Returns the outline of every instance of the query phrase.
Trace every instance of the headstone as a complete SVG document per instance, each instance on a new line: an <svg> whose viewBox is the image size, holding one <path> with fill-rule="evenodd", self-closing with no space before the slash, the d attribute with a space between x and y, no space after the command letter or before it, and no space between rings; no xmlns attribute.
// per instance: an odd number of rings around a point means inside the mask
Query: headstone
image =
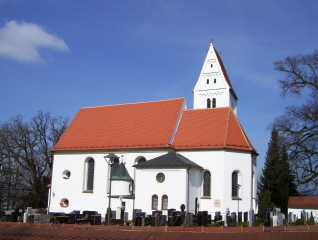
<svg viewBox="0 0 318 240"><path fill-rule="evenodd" d="M168 217L171 217L172 216L172 212L176 211L176 209L168 209Z"/></svg>
<svg viewBox="0 0 318 240"><path fill-rule="evenodd" d="M238 222L242 222L242 212L238 212Z"/></svg>
<svg viewBox="0 0 318 240"><path fill-rule="evenodd" d="M141 212L143 211L140 209L134 209L133 212L133 219L137 218L136 217L136 213Z"/></svg>
<svg viewBox="0 0 318 240"><path fill-rule="evenodd" d="M122 219L121 216L122 207L117 207L116 214L116 219Z"/></svg>
<svg viewBox="0 0 318 240"><path fill-rule="evenodd" d="M230 213L229 208L226 208L225 215L225 226L227 227L229 224L229 219L228 218Z"/></svg>
<svg viewBox="0 0 318 240"><path fill-rule="evenodd" d="M221 212L217 211L219 212L215 212L214 222L215 220L215 222L221 220L222 220Z"/></svg>
<svg viewBox="0 0 318 240"><path fill-rule="evenodd" d="M206 226L208 222L208 212L206 211L199 211L198 214L198 225L201 226Z"/></svg>
<svg viewBox="0 0 318 240"><path fill-rule="evenodd" d="M276 216L273 216L273 226L279 226L278 223L278 216L274 215Z"/></svg>
<svg viewBox="0 0 318 240"><path fill-rule="evenodd" d="M244 212L244 222L247 222L248 220L248 212Z"/></svg>

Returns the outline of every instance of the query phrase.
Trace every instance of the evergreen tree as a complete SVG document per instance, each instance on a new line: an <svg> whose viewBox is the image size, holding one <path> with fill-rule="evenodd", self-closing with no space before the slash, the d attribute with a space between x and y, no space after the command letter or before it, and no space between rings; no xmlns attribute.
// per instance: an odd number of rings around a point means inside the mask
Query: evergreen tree
<svg viewBox="0 0 318 240"><path fill-rule="evenodd" d="M262 220L264 217L264 212L266 208L280 207L282 212L286 215L287 213L288 200L289 196L298 196L297 187L294 181L295 178L290 169L290 166L288 160L288 155L285 147L281 143L278 131L274 127L271 133L271 137L270 141L268 145L268 150L266 155L265 164L260 177L258 185L259 209L259 216Z"/></svg>

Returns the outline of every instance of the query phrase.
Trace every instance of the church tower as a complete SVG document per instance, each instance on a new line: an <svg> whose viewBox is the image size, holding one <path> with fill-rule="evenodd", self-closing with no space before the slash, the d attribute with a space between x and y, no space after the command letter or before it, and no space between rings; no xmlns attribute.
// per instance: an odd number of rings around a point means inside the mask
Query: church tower
<svg viewBox="0 0 318 240"><path fill-rule="evenodd" d="M235 113L237 114L237 101L238 99L234 91L231 83L221 58L219 54L214 47L212 41L211 43L205 60L200 74L196 84L193 90L194 96L194 109L210 108L227 107L232 107Z"/></svg>

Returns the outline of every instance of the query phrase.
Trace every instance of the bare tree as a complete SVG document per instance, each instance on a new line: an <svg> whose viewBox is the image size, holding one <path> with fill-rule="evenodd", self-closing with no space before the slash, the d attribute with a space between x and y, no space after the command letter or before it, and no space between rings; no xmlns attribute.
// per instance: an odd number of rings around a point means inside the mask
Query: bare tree
<svg viewBox="0 0 318 240"><path fill-rule="evenodd" d="M316 190L318 185L318 99L317 95L318 91L318 78L317 74L318 66L318 52L316 49L312 54L300 55L293 57L288 57L283 61L274 62L275 69L285 73L285 79L277 80L282 90L282 95L290 94L291 95L301 97L306 88L309 93L306 99L306 103L300 106L290 106L286 107L285 114L275 119L274 124L275 128L279 131L284 141L288 151L291 164L297 174L297 183L306 186L305 191L302 191L303 194L309 194Z"/></svg>
<svg viewBox="0 0 318 240"><path fill-rule="evenodd" d="M22 116L17 116L12 118L6 123L0 125L0 148L2 159L2 184L5 190L6 208L14 208L20 205L26 205L34 207L45 207L47 199L47 185L49 184L51 175L52 156L50 150L58 140L66 129L68 122L68 118L57 117L53 117L48 113L44 113L40 111L32 118L30 122L24 122Z"/></svg>

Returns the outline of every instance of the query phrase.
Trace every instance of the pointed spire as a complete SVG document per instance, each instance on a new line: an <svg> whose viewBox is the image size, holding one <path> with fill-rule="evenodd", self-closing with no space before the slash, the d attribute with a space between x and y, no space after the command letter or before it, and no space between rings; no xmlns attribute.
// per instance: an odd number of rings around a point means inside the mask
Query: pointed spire
<svg viewBox="0 0 318 240"><path fill-rule="evenodd" d="M223 107L227 107L231 106L236 113L237 101L237 97L233 89L233 87L219 53L218 53L213 44L213 38L210 44L209 49L202 67L202 69L196 84L193 90L194 96L194 109L206 108Z"/></svg>

